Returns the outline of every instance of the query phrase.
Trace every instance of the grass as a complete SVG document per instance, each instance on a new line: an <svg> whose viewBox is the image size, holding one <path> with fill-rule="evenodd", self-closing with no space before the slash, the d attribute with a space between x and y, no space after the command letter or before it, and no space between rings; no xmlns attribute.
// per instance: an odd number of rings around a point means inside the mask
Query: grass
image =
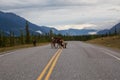
<svg viewBox="0 0 120 80"><path fill-rule="evenodd" d="M15 50L25 48L34 47L33 44L23 44L25 45L21 45L10 47L8 47L0 48L0 55L3 54L5 53L3 52L12 51L10 50ZM49 44L50 43L37 43L36 47L37 46L41 46Z"/></svg>
<svg viewBox="0 0 120 80"><path fill-rule="evenodd" d="M120 49L120 36L113 36L111 37L107 37L99 38L87 41L89 43L102 45L108 47Z"/></svg>

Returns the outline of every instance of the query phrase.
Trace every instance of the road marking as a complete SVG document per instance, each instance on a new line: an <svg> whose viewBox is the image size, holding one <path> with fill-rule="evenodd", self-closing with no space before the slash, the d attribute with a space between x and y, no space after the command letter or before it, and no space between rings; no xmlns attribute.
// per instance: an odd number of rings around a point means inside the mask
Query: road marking
<svg viewBox="0 0 120 80"><path fill-rule="evenodd" d="M3 57L11 54L15 52L1 52L0 57Z"/></svg>
<svg viewBox="0 0 120 80"><path fill-rule="evenodd" d="M120 58L113 55L107 52L104 53L115 58L116 59L120 61Z"/></svg>
<svg viewBox="0 0 120 80"><path fill-rule="evenodd" d="M63 50L61 50L56 57L54 61L49 70L47 76L46 74L45 80L49 80L51 74L55 66L60 55L62 51Z"/></svg>
<svg viewBox="0 0 120 80"><path fill-rule="evenodd" d="M38 78L36 79L38 80L42 80L43 77L50 66L51 64L52 66L52 63L56 58L58 54L62 51L62 49L58 49L58 50L53 56L45 67Z"/></svg>

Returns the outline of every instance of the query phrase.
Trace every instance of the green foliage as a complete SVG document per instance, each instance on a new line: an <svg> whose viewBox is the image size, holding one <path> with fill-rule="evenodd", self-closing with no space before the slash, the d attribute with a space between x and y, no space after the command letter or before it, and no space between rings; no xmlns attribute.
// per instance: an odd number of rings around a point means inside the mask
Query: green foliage
<svg viewBox="0 0 120 80"><path fill-rule="evenodd" d="M22 30L19 32L21 33L20 38L20 43L23 44L24 44L24 35Z"/></svg>
<svg viewBox="0 0 120 80"><path fill-rule="evenodd" d="M4 36L4 33L2 32L0 32L1 33L0 36L0 47L15 46L17 45L28 44L27 42L26 44L26 38L27 38L25 34L25 37L23 31L21 31L21 35L16 37L14 34L14 32L10 31L10 35L8 36ZM59 34L57 35L53 34L54 36L52 37L60 37L64 39L66 41L85 41L97 38L101 37L105 37L107 35L84 35L80 36L82 35L78 36L74 36L64 35ZM51 40L51 36L48 34L44 34L46 35L29 35L29 42L31 45L32 43L32 42L34 39L38 42L36 43L50 42Z"/></svg>
<svg viewBox="0 0 120 80"><path fill-rule="evenodd" d="M30 42L30 35L28 22L26 20L26 27L25 25L26 35L26 43L29 44Z"/></svg>
<svg viewBox="0 0 120 80"><path fill-rule="evenodd" d="M115 25L115 28L114 35L117 35L117 30Z"/></svg>
<svg viewBox="0 0 120 80"><path fill-rule="evenodd" d="M0 31L0 47L5 47L6 45L6 39L5 35L3 31Z"/></svg>
<svg viewBox="0 0 120 80"><path fill-rule="evenodd" d="M1 30L0 31L0 47L6 47L19 45L28 44L32 44L34 39L35 41L36 39L37 43L49 42L51 41L51 37L58 37L62 38L66 41L85 41L97 38L110 36L119 35L119 37L120 36L120 32L119 30L119 34L117 32L115 28L115 33L112 33L109 31L110 32L102 35L85 35L71 36L67 34L68 35L54 34L51 28L50 32L43 35L39 34L40 35L32 35L34 34L30 35L28 22L26 20L25 29L25 34L24 31L20 30L21 35L19 36L15 36L14 32L10 31L10 35L5 36L5 32Z"/></svg>
<svg viewBox="0 0 120 80"><path fill-rule="evenodd" d="M15 44L15 39L14 32L10 31L10 37L9 38L10 42L10 46L14 46Z"/></svg>
<svg viewBox="0 0 120 80"><path fill-rule="evenodd" d="M49 33L50 37L54 36L53 30L51 28Z"/></svg>

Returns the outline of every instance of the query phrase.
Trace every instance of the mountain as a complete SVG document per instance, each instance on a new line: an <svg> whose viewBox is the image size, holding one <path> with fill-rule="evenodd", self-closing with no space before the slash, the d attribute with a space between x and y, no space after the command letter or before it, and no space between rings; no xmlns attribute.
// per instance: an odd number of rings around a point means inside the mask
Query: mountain
<svg viewBox="0 0 120 80"><path fill-rule="evenodd" d="M94 32L97 32L97 30L91 29L69 29L67 30L62 30L59 32L63 35L87 35Z"/></svg>
<svg viewBox="0 0 120 80"><path fill-rule="evenodd" d="M120 23L117 24L110 29L110 32L113 33L114 33L116 28L117 33L120 33Z"/></svg>
<svg viewBox="0 0 120 80"><path fill-rule="evenodd" d="M21 31L25 33L25 29L26 21L27 21L29 26L29 30L31 34L45 34L50 32L50 30L52 30L54 34L70 35L87 35L91 33L92 32L96 32L96 30L90 29L74 29L62 30L58 30L54 28L52 28L45 26L39 26L34 24L19 16L13 13L5 13L0 11L0 32L1 30L5 32L6 35L9 35L11 30L13 32L14 32L15 35L18 36L20 35Z"/></svg>
<svg viewBox="0 0 120 80"><path fill-rule="evenodd" d="M56 29L47 27L45 26L39 26L34 24L19 16L13 13L5 13L0 11L0 30L5 31L5 33L9 35L10 31L14 32L16 36L17 35L20 35L20 31L26 32L25 31L26 20L28 22L29 28L31 34L35 34L39 33L44 34L49 32L51 28L52 29L56 31L58 31Z"/></svg>
<svg viewBox="0 0 120 80"><path fill-rule="evenodd" d="M109 29L103 29L105 30L101 30L96 33L98 34L104 34L109 33Z"/></svg>
<svg viewBox="0 0 120 80"><path fill-rule="evenodd" d="M107 29L99 31L97 34L102 34L111 33L115 33L115 29L117 32L118 33L120 33L120 23L119 23L115 25L110 29Z"/></svg>

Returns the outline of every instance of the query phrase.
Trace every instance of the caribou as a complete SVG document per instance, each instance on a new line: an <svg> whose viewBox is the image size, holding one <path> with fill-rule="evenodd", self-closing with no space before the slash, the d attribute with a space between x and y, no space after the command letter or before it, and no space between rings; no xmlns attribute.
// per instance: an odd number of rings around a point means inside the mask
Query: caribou
<svg viewBox="0 0 120 80"><path fill-rule="evenodd" d="M64 41L62 38L56 37L52 37L51 40L51 48L66 48L67 43L65 42Z"/></svg>

